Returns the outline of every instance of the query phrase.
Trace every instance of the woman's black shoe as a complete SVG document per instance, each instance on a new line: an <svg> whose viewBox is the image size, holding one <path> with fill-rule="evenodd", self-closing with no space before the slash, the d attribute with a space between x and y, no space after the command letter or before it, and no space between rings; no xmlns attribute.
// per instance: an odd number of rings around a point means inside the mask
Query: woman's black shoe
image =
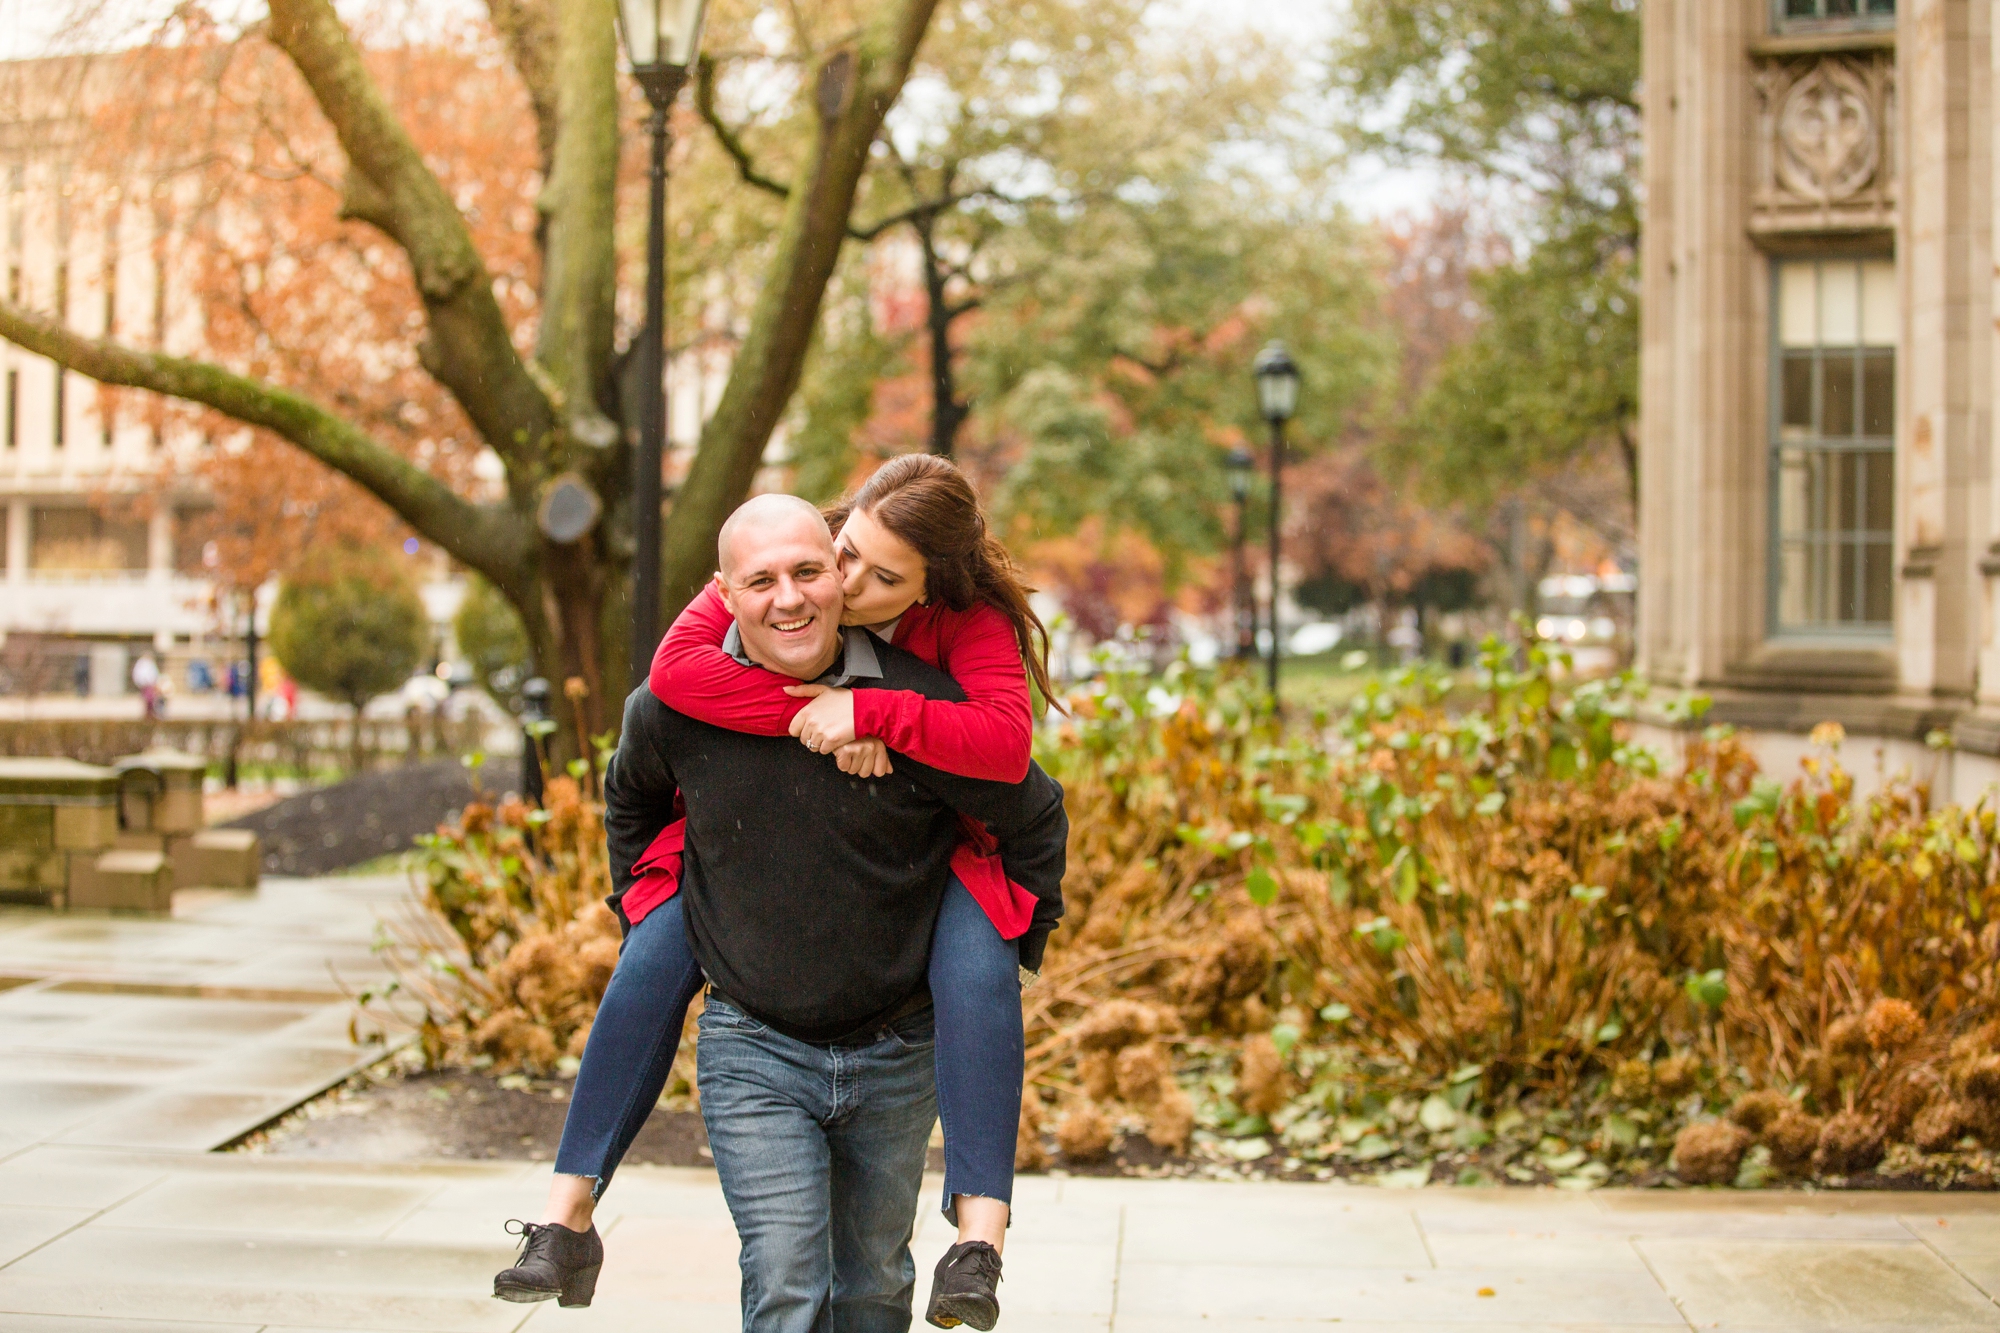
<svg viewBox="0 0 2000 1333"><path fill-rule="evenodd" d="M556 1298L561 1307L589 1307L603 1259L603 1244L594 1226L583 1234L557 1224L533 1224L511 1219L507 1224L508 1232L522 1237L522 1252L518 1264L495 1275L494 1297L513 1302L533 1302Z"/></svg>
<svg viewBox="0 0 2000 1333"><path fill-rule="evenodd" d="M935 1271L933 1288L926 1317L929 1323L940 1328L951 1328L964 1324L984 1333L993 1328L998 1318L997 1284L1001 1278L1002 1258L993 1246L982 1241L953 1244L940 1261Z"/></svg>

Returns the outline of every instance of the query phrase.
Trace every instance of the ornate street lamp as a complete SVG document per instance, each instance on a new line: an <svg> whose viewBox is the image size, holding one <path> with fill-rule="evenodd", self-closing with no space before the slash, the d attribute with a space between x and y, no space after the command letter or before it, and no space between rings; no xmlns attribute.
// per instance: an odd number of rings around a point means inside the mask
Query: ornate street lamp
<svg viewBox="0 0 2000 1333"><path fill-rule="evenodd" d="M1226 456L1225 464L1235 511L1235 522L1232 538L1232 581L1231 602L1236 641L1233 655L1240 660L1248 660L1256 656L1256 605L1249 583L1245 554L1247 531L1247 502L1255 469L1255 457L1248 448L1236 447Z"/></svg>
<svg viewBox="0 0 2000 1333"><path fill-rule="evenodd" d="M1300 381L1299 371L1282 342L1274 340L1259 353L1253 366L1260 412L1270 428L1270 460L1271 482L1269 526L1270 606L1267 622L1272 637L1268 662L1268 685L1274 704L1278 697L1280 640L1279 587L1281 483L1284 449L1284 426L1296 410Z"/></svg>
<svg viewBox="0 0 2000 1333"><path fill-rule="evenodd" d="M650 106L651 157L645 322L640 351L641 401L640 420L633 455L633 527L634 549L631 596L630 679L634 685L647 679L653 652L660 636L659 611L661 524L661 478L667 411L664 377L665 304L665 228L669 110L685 81L698 51L706 0L619 0L619 25L628 60Z"/></svg>

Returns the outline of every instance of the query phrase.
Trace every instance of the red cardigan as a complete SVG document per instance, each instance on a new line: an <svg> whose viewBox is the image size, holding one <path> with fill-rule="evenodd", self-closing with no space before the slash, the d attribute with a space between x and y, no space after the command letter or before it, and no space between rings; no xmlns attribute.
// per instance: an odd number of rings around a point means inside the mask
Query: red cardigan
<svg viewBox="0 0 2000 1333"><path fill-rule="evenodd" d="M999 610L982 603L960 613L943 607L914 606L898 621L892 642L952 675L968 697L964 703L930 700L910 691L855 690L855 734L880 738L890 748L928 765L961 775L1012 783L1027 775L1032 731L1031 706L1025 671L1011 625ZM809 701L783 693L789 681L759 667L744 667L721 648L732 618L711 584L680 614L655 653L649 687L663 703L699 721L750 734L788 736L791 720ZM963 820L964 832L951 866L1006 939L1024 934L1032 918L1034 896L1006 879L991 834L975 821ZM635 881L620 905L632 925L677 891L686 827L679 818L667 826L634 866Z"/></svg>

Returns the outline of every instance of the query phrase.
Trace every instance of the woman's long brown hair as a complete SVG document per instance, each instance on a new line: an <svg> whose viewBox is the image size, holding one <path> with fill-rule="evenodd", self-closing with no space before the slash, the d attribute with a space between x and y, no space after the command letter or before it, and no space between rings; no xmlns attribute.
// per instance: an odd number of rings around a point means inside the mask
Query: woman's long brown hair
<svg viewBox="0 0 2000 1333"><path fill-rule="evenodd" d="M1010 622L1030 676L1046 701L1061 710L1048 672L1049 634L1028 600L1034 589L1025 584L1020 569L1002 543L991 534L976 495L966 477L952 462L936 454L916 453L896 457L879 468L860 488L824 510L826 519L836 534L851 513L862 510L924 558L926 595L956 611L966 611L977 601L999 610Z"/></svg>

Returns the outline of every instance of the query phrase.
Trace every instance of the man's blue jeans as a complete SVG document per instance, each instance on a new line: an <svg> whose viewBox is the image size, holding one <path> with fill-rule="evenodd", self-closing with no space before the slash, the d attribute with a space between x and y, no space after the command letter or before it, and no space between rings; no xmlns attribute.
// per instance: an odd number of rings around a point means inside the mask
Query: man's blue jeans
<svg viewBox="0 0 2000 1333"><path fill-rule="evenodd" d="M711 1150L741 1241L742 1297L744 1333L905 1333L911 1326L915 1271L909 1249L936 1103L933 1073L933 1018L928 1008L886 1026L858 1044L819 1046L779 1035L712 993L699 1022L698 1084Z"/></svg>

